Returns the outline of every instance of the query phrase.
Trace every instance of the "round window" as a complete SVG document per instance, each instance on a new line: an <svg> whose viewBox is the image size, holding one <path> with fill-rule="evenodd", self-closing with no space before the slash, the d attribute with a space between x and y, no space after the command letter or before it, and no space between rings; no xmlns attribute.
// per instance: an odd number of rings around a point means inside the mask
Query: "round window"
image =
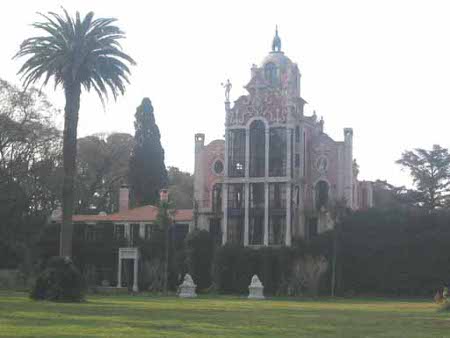
<svg viewBox="0 0 450 338"><path fill-rule="evenodd" d="M216 160L213 167L215 174L220 175L218 174L222 174L224 167L223 162L220 160Z"/></svg>
<svg viewBox="0 0 450 338"><path fill-rule="evenodd" d="M327 171L328 167L328 160L325 156L321 156L317 159L316 164L316 166L317 170L321 173L325 173Z"/></svg>

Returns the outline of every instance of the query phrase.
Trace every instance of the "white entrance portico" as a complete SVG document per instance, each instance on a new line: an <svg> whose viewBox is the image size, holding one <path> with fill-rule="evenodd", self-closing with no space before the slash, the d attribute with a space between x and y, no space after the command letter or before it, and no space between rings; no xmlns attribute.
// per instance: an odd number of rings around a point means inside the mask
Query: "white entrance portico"
<svg viewBox="0 0 450 338"><path fill-rule="evenodd" d="M125 259L132 259L134 264L133 267L134 267L133 272L133 282L132 291L134 292L138 292L138 272L139 252L139 248L127 247L125 248L119 248L118 269L118 282L117 287L120 288L122 287L122 260Z"/></svg>

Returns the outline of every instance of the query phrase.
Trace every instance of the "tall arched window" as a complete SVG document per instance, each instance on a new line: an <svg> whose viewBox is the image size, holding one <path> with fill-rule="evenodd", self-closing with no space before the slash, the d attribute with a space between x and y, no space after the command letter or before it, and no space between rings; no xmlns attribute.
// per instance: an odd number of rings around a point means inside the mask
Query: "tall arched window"
<svg viewBox="0 0 450 338"><path fill-rule="evenodd" d="M212 209L213 213L218 213L222 211L222 187L220 183L215 183L217 184L214 184L212 192Z"/></svg>
<svg viewBox="0 0 450 338"><path fill-rule="evenodd" d="M265 177L265 124L260 120L256 120L251 123L250 128L250 164L249 171L251 177Z"/></svg>
<svg viewBox="0 0 450 338"><path fill-rule="evenodd" d="M286 176L287 160L287 132L286 128L280 127L270 128L269 147L269 176L274 177L279 177Z"/></svg>
<svg viewBox="0 0 450 338"><path fill-rule="evenodd" d="M265 79L272 85L276 85L278 82L276 65L274 63L270 62L265 65Z"/></svg>
<svg viewBox="0 0 450 338"><path fill-rule="evenodd" d="M315 187L315 199L316 209L320 211L322 207L326 208L328 204L329 192L329 186L327 182L325 181L318 181Z"/></svg>

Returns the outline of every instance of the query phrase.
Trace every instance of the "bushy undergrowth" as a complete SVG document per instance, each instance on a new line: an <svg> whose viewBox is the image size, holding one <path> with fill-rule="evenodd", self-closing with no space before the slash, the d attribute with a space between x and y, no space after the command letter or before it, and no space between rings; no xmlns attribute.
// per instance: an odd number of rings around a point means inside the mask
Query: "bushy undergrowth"
<svg viewBox="0 0 450 338"><path fill-rule="evenodd" d="M45 267L38 276L30 294L30 298L37 300L63 301L70 302L78 302L84 300L85 288L85 283L82 275L70 259L61 257L51 257Z"/></svg>
<svg viewBox="0 0 450 338"><path fill-rule="evenodd" d="M327 272L331 245L331 233L325 233L308 242L298 241L291 247L264 247L257 249L233 245L226 245L218 248L215 253L213 268L213 279L215 288L220 292L229 293L244 294L248 292L248 287L251 279L254 274L258 275L264 286L264 292L268 295L296 295L305 293L316 295L323 284ZM302 264L301 275L299 275L299 269L294 268ZM305 260L306 256L311 259Z"/></svg>
<svg viewBox="0 0 450 338"><path fill-rule="evenodd" d="M209 232L205 230L195 230L189 234L186 239L186 266L188 271L191 275L197 285L197 291L205 290L211 286L211 275L212 261L214 253L214 244Z"/></svg>

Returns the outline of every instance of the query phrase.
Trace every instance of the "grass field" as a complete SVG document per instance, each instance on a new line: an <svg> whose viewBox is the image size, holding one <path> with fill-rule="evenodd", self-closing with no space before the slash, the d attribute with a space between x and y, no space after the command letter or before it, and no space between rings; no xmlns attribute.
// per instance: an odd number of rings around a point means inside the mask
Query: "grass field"
<svg viewBox="0 0 450 338"><path fill-rule="evenodd" d="M450 314L436 312L436 306L429 301L404 301L364 299L349 300L345 299L299 300L280 300L250 301L244 298L230 297L200 298L191 300L183 300L176 298L167 298L136 296L90 296L86 303L78 304L42 302L31 301L24 293L0 292L0 337L239 337L416 337L450 337Z"/></svg>

